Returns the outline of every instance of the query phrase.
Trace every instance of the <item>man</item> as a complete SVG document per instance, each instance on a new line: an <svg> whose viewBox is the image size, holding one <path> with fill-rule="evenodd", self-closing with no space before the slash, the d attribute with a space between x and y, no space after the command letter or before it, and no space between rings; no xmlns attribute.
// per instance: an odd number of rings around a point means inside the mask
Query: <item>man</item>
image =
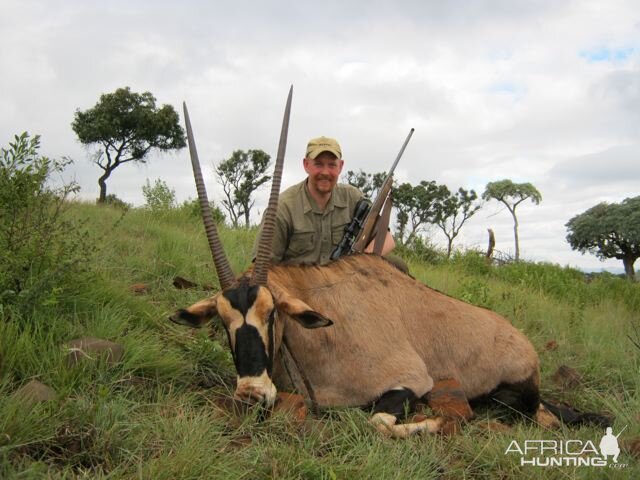
<svg viewBox="0 0 640 480"><path fill-rule="evenodd" d="M303 165L308 177L280 194L276 219L276 228L273 242L272 259L273 263L310 263L325 264L329 262L331 253L343 237L345 226L351 222L356 204L365 195L352 185L337 184L344 164L341 148L336 140L328 137L318 137L309 141L303 161ZM388 232L382 253L387 254L396 245ZM365 251L373 251L370 244Z"/></svg>

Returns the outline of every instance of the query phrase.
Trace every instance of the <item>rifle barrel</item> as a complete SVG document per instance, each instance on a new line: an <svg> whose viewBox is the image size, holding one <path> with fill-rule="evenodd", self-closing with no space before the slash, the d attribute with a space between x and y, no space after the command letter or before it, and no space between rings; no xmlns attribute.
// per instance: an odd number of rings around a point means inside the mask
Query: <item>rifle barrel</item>
<svg viewBox="0 0 640 480"><path fill-rule="evenodd" d="M411 128L393 164L390 170L389 171L389 175L392 175L399 161L403 154L405 149L413 134L415 129Z"/></svg>
<svg viewBox="0 0 640 480"><path fill-rule="evenodd" d="M350 252L359 251L363 251L367 245L368 241L371 237L379 215L382 210L383 206L387 200L392 186L394 172L397 165L404 152L407 145L413 134L415 129L411 128L396 158L379 190L376 198L373 203L371 208L364 221L362 229L351 246Z"/></svg>

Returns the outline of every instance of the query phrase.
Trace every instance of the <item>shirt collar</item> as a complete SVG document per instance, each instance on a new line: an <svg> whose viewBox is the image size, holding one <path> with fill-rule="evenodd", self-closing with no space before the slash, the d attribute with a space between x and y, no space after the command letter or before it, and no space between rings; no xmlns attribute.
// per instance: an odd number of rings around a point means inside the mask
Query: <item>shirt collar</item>
<svg viewBox="0 0 640 480"><path fill-rule="evenodd" d="M303 198L303 208L305 214L312 210L315 213L327 213L332 211L335 207L342 208L347 207L347 200L345 196L340 194L342 193L338 188L338 184L334 188L324 211L321 211L315 201L311 196L309 192L307 183L308 179L303 180L303 189L304 193Z"/></svg>

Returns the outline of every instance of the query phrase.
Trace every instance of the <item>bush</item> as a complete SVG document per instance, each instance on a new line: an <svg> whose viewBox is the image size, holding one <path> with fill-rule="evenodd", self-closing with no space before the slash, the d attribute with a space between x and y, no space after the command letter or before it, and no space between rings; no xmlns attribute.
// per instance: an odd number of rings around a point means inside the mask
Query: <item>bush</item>
<svg viewBox="0 0 640 480"><path fill-rule="evenodd" d="M144 206L155 213L164 212L176 208L176 204L175 191L168 186L162 179L156 179L153 187L147 178L146 183L142 188L143 194L146 202Z"/></svg>
<svg viewBox="0 0 640 480"><path fill-rule="evenodd" d="M475 275L486 275L490 273L491 269L487 262L485 255L478 250L470 249L465 251L455 250L450 260L453 265L460 267L465 273Z"/></svg>
<svg viewBox="0 0 640 480"><path fill-rule="evenodd" d="M0 253L0 303L31 308L43 303L55 303L71 277L84 268L91 246L77 224L65 216L68 196L80 188L74 182L54 188L47 184L54 173L60 173L72 162L67 159L60 161L38 155L40 137L36 135L32 138L25 132L15 137L8 149L0 148Z"/></svg>
<svg viewBox="0 0 640 480"><path fill-rule="evenodd" d="M180 205L179 209L184 212L188 215L194 217L201 218L201 211L200 204L198 199L190 199L185 201ZM215 223L220 225L225 223L226 219L224 212L211 201L209 202L213 218Z"/></svg>
<svg viewBox="0 0 640 480"><path fill-rule="evenodd" d="M108 194L105 198L105 204L113 206L113 207L121 209L126 211L134 207L133 205L124 201L116 196L115 194Z"/></svg>
<svg viewBox="0 0 640 480"><path fill-rule="evenodd" d="M436 247L429 239L424 239L420 236L415 236L410 242L405 245L397 244L394 252L399 254L404 257L420 262L423 262L436 265L442 263L446 256L444 252Z"/></svg>
<svg viewBox="0 0 640 480"><path fill-rule="evenodd" d="M482 253L478 251L469 250L465 252L456 252L452 257L451 263L467 275L478 275L496 279L507 283L512 286L520 286L545 293L558 299L569 302L577 307L583 307L587 305L597 305L607 301L623 302L631 311L638 311L640 307L640 285L626 281L622 278L606 273L588 275L576 269L545 262L528 262L524 261L514 262L502 265L488 265Z"/></svg>

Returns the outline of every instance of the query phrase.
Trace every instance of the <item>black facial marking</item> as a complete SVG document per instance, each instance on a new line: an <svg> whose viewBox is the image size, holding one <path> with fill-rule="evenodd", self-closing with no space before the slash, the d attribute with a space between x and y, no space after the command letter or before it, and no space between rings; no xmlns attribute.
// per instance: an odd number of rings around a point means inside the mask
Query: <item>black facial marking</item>
<svg viewBox="0 0 640 480"><path fill-rule="evenodd" d="M270 314L268 325L268 343L266 347L257 328L244 322L235 332L235 345L233 345L232 351L237 372L240 377L253 376L259 376L266 370L271 377L274 353L274 327L275 309ZM232 308L238 311L246 318L247 313L256 301L260 286L250 284L248 278L242 278L237 287L223 292L223 296L228 300Z"/></svg>
<svg viewBox="0 0 640 480"><path fill-rule="evenodd" d="M254 303L257 297L259 287L256 285L250 285L248 278L243 278L237 287L223 292L223 296L229 301L232 307L242 313L245 318L248 311Z"/></svg>
<svg viewBox="0 0 640 480"><path fill-rule="evenodd" d="M398 390L391 390L384 393L374 404L373 409L373 414L381 412L392 414L400 419L404 418L407 412L413 412L417 398L414 392L406 387Z"/></svg>
<svg viewBox="0 0 640 480"><path fill-rule="evenodd" d="M235 353L234 358L236 365L236 369L239 377L256 376L260 376L265 370L269 368L269 359L267 358L266 349L258 330L253 326L245 323L235 331Z"/></svg>

